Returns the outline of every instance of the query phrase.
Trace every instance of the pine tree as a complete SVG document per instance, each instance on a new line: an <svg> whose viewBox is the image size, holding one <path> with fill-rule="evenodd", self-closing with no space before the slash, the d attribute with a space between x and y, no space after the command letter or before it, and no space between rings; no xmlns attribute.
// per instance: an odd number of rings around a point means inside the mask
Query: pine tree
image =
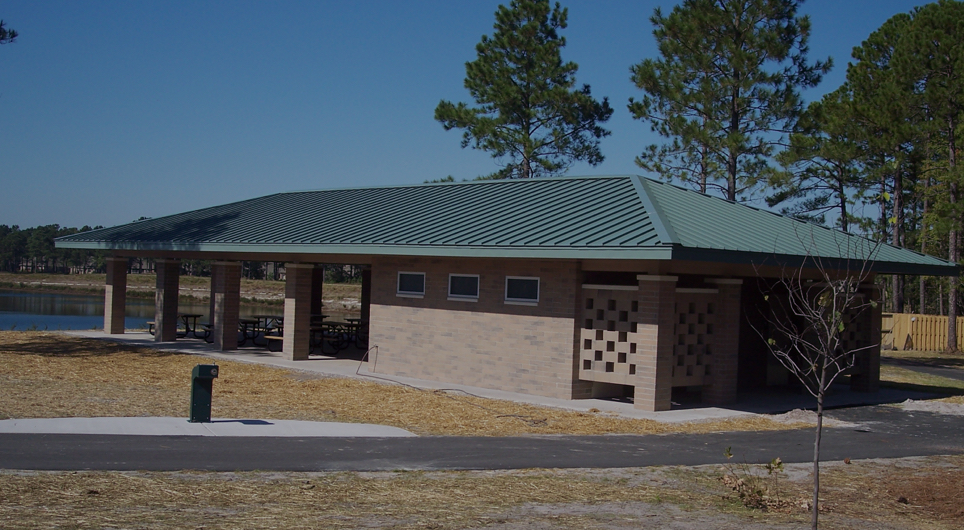
<svg viewBox="0 0 964 530"><path fill-rule="evenodd" d="M499 5L492 37L484 36L476 47L478 58L466 64L465 87L479 106L470 107L464 103L440 102L435 111L435 118L446 130L463 129L462 146L489 151L493 158L505 160L504 168L490 178L525 178L557 175L564 172L576 161L584 161L595 167L604 159L599 147L600 139L611 134L599 125L608 120L613 111L604 97L601 104L591 96L589 84L574 90L577 65L573 62L562 62L561 51L567 41L557 31L567 27L567 11L557 2L553 8L547 0L513 0L508 7Z"/></svg>
<svg viewBox="0 0 964 530"><path fill-rule="evenodd" d="M4 21L0 19L0 44L3 44L15 42L15 41L18 36L18 32L11 29L7 29Z"/></svg>
<svg viewBox="0 0 964 530"><path fill-rule="evenodd" d="M853 215L852 207L856 198L863 190L857 153L858 148L854 141L852 101L850 94L843 87L828 94L820 101L810 104L800 121L800 131L791 135L789 148L776 157L787 170L778 173L769 183L773 191L766 199L770 207L788 203L781 212L787 215L821 224L826 223L826 214L835 214L837 227L848 233Z"/></svg>
<svg viewBox="0 0 964 530"><path fill-rule="evenodd" d="M923 128L932 131L942 142L943 166L939 172L938 186L945 192L937 196L942 200L933 206L946 223L948 238L948 259L956 263L960 262L959 236L964 218L961 202L962 167L959 163L959 142L957 138L964 118L964 4L954 1L943 0L921 7L913 13L913 20L900 40L894 55L894 61L902 76L915 82L927 120ZM958 278L954 277L949 291L948 312L949 318L947 348L950 352L958 351L956 323L958 312Z"/></svg>
<svg viewBox="0 0 964 530"><path fill-rule="evenodd" d="M815 86L831 66L831 60L809 63L807 59L810 24L808 17L797 17L798 0L686 0L665 17L658 8L651 19L661 58L643 60L631 68L631 81L647 94L639 101L630 100L629 109L635 118L649 122L653 131L670 140L669 145L650 145L637 159L637 164L666 178L693 181L704 191L710 186L719 187L730 201L749 190L769 174L771 156L793 128L802 109L800 89Z"/></svg>

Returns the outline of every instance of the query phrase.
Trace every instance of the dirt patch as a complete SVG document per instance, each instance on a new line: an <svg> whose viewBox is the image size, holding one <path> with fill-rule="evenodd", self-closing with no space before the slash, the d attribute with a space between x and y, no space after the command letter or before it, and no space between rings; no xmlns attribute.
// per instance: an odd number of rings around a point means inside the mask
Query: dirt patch
<svg viewBox="0 0 964 530"><path fill-rule="evenodd" d="M793 410L782 414L768 415L768 418L778 422L793 424L804 424L816 426L817 421L817 411L798 409ZM823 421L823 426L826 427L852 428L858 425L824 416Z"/></svg>
<svg viewBox="0 0 964 530"><path fill-rule="evenodd" d="M605 414L578 412L434 391L426 391L385 383L343 378L306 378L298 372L250 363L220 361L221 373L214 386L213 417L361 422L396 426L420 434L493 436L539 434L653 434L677 432L699 433L741 430L783 430L803 425L774 422L758 415L727 420L674 424L620 418ZM194 365L210 359L52 333L0 331L0 418L131 416L187 416L190 372Z"/></svg>
<svg viewBox="0 0 964 530"><path fill-rule="evenodd" d="M824 464L826 472L821 474L821 481L828 493L822 497L831 501L837 513L860 519L875 518L899 528L964 528L964 508L961 504L964 492L964 455L952 456L907 458L903 459L854 461L851 465L840 463Z"/></svg>
<svg viewBox="0 0 964 530"><path fill-rule="evenodd" d="M919 401L908 399L899 405L906 410L932 412L942 414L960 416L964 415L964 404L958 403L953 403L941 401Z"/></svg>

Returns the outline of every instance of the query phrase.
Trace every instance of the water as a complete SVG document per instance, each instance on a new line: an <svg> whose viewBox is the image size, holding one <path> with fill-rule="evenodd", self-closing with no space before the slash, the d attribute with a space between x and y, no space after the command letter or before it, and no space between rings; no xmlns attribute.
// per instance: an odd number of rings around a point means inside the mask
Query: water
<svg viewBox="0 0 964 530"><path fill-rule="evenodd" d="M103 329L104 299L103 295L76 295L55 293L0 290L0 330L80 330ZM129 329L147 329L146 322L154 320L154 299L128 298L126 302L125 327ZM258 314L283 314L283 308L279 306L265 305L242 305L240 309L240 317L245 318ZM201 322L207 321L209 307L207 303L195 304L179 303L179 312L202 314Z"/></svg>

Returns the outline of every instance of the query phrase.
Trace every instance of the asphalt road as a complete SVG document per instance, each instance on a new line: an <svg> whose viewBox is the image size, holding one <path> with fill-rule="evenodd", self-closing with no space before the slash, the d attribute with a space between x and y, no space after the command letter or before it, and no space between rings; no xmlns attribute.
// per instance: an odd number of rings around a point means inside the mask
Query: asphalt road
<svg viewBox="0 0 964 530"><path fill-rule="evenodd" d="M722 463L724 450L729 446L738 459L760 464L778 456L786 462L812 461L813 429L788 431L715 433L706 435L493 437L345 438L289 438L30 434L0 434L0 468L42 470L191 470L240 471L251 470L312 471L441 470L543 468L604 468ZM859 424L857 428L829 428L824 431L821 460L884 458L964 453L964 417L907 411L894 407L878 406L842 409L828 412L828 416Z"/></svg>

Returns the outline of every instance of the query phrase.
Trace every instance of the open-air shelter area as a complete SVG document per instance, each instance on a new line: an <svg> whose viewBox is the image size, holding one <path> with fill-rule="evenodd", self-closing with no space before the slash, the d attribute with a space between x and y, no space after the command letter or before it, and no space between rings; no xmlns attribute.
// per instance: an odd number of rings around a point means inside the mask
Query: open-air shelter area
<svg viewBox="0 0 964 530"><path fill-rule="evenodd" d="M58 238L56 246L109 251L104 332L123 333L127 262L130 257L153 257L157 262L156 341L176 341L180 259L212 259L211 307L213 349L225 351L237 348L241 261L269 261L286 263L282 351L289 360L307 359L311 349L313 316L321 313L322 263L363 265L360 333L368 335L368 369L372 372L558 398L632 397L636 408L650 411L669 410L675 391L696 394L705 405L734 403L739 391L791 384L793 378L766 349L768 292L792 268L821 281L818 263L826 270L870 269L860 292L871 300L880 298L873 281L875 274L957 275L958 267L947 261L793 219L639 176L612 176L469 182L282 193ZM879 382L880 305L851 319L844 336L861 349L849 379L852 389L875 393Z"/></svg>

